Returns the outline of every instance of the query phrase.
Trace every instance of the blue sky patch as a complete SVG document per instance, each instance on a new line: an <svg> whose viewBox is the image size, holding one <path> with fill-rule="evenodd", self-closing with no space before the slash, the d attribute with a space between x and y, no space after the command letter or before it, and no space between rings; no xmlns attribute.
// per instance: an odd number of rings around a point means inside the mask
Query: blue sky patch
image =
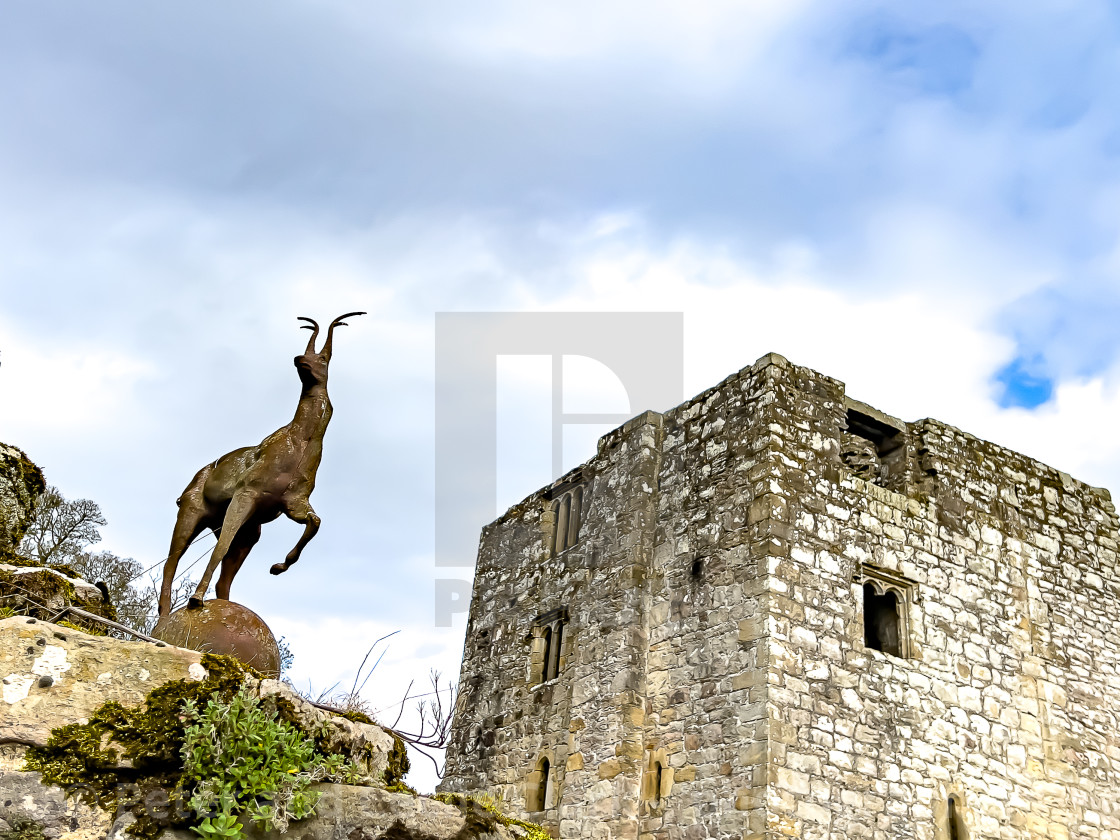
<svg viewBox="0 0 1120 840"><path fill-rule="evenodd" d="M1054 380L1032 372L1030 361L1021 357L1014 360L996 373L994 379L999 388L997 395L997 403L1004 408L1018 407L1032 409L1046 403L1052 398L1054 390Z"/></svg>
<svg viewBox="0 0 1120 840"><path fill-rule="evenodd" d="M1067 281L1038 289L1008 305L999 317L1000 330L1014 338L1017 352L1016 360L997 375L997 380L1020 384L1025 393L1035 393L1029 384L1035 380L1051 382L1099 375L1113 364L1120 352L1120 336L1115 328L1120 319L1120 295L1114 283L1102 281Z"/></svg>
<svg viewBox="0 0 1120 840"><path fill-rule="evenodd" d="M962 30L949 24L940 24L921 29L908 29L901 22L882 16L874 16L857 22L848 44L848 52L876 66L885 74L927 95L954 95L971 87L980 50L974 40Z"/></svg>

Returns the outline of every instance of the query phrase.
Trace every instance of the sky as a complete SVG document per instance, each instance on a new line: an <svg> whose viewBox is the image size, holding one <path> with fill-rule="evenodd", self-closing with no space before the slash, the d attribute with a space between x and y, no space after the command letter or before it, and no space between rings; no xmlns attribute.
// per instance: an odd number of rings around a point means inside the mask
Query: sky
<svg viewBox="0 0 1120 840"><path fill-rule="evenodd" d="M435 314L443 312L682 312L687 398L771 351L845 381L850 395L907 421L931 416L1043 460L1092 484L1120 490L1120 330L1120 8L1109 2L736 2L374 2L104 3L3 4L0 18L0 440L23 448L65 495L97 500L109 521L101 546L151 566L166 556L178 496L198 468L230 449L255 443L291 418L300 387L291 360L307 343L295 317L368 311L336 334L329 387L335 411L312 501L324 524L299 564L281 578L266 574L300 533L292 522L270 524L232 590L292 644L295 682L316 692L350 683L370 643L397 630L365 692L376 709L390 706L433 668L456 675L466 620L435 626L433 561ZM528 356L498 364L498 513L551 479L550 372ZM564 401L624 415L672 405L632 405L609 372L572 356L563 384ZM562 469L591 457L596 428L569 437ZM413 783L430 790L435 773L416 762Z"/></svg>

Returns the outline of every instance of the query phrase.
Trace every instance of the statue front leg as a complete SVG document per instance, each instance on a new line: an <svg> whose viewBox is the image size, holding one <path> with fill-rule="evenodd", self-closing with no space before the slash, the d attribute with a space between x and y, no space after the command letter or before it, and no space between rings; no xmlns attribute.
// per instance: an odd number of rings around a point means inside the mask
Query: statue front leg
<svg viewBox="0 0 1120 840"><path fill-rule="evenodd" d="M308 501L304 500L286 510L287 516L294 521L305 525L304 531L294 547L287 555L284 562L275 564L270 568L270 573L274 575L282 574L292 565L299 560L302 551L318 531L321 521L310 505Z"/></svg>

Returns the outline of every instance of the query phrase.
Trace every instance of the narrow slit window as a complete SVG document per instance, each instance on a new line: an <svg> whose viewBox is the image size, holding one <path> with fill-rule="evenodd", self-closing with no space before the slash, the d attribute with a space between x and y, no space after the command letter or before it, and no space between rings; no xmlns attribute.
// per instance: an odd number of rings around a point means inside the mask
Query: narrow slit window
<svg viewBox="0 0 1120 840"><path fill-rule="evenodd" d="M543 644L543 653L541 667L541 677L540 682L544 682L551 678L549 674L550 665L553 653L553 635L551 627L545 627L542 632L541 636Z"/></svg>
<svg viewBox="0 0 1120 840"><path fill-rule="evenodd" d="M534 619L529 637L532 641L530 678L534 684L542 684L557 678L560 674L564 652L565 625L568 620L568 612L566 607L561 607L543 614Z"/></svg>
<svg viewBox="0 0 1120 840"><path fill-rule="evenodd" d="M959 798L955 795L948 796L947 808L948 840L967 840L967 830L961 812Z"/></svg>
<svg viewBox="0 0 1120 840"><path fill-rule="evenodd" d="M559 661L561 649L563 633L563 627L562 623L556 623L555 630L551 635L551 642L546 661L545 681L558 677L559 673Z"/></svg>
<svg viewBox="0 0 1120 840"><path fill-rule="evenodd" d="M550 763L547 757L542 757L539 762L535 771L530 775L526 800L526 810L532 812L540 812L547 809L551 792L551 782Z"/></svg>
<svg viewBox="0 0 1120 840"><path fill-rule="evenodd" d="M571 508L571 500L569 495L565 495L560 502L556 528L555 548L555 552L559 553L569 547L568 538L569 521Z"/></svg>
<svg viewBox="0 0 1120 840"><path fill-rule="evenodd" d="M558 499L552 502L551 508L555 525L552 537L551 551L552 555L558 554L563 548L560 542L560 531L558 526L560 517L561 501Z"/></svg>
<svg viewBox="0 0 1120 840"><path fill-rule="evenodd" d="M569 495L570 509L568 526L567 543L568 547L574 545L578 542L579 531L581 523L581 513L583 493L583 489L577 486Z"/></svg>
<svg viewBox="0 0 1120 840"><path fill-rule="evenodd" d="M546 810L552 805L553 795L553 780L549 761L547 758L543 760L542 767L541 810Z"/></svg>
<svg viewBox="0 0 1120 840"><path fill-rule="evenodd" d="M664 749L651 749L646 756L645 766L641 781L640 794L641 801L651 807L660 808L663 802L672 786L672 771L668 766L666 753Z"/></svg>

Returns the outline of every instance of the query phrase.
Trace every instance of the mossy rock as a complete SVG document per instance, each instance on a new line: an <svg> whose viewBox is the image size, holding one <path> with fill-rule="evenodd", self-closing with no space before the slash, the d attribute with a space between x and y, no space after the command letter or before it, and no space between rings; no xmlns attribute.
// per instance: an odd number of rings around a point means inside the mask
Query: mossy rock
<svg viewBox="0 0 1120 840"><path fill-rule="evenodd" d="M95 635L106 635L106 626L94 619L87 619L66 611L67 607L75 607L116 622L117 614L114 606L103 598L99 590L85 583L69 566L44 566L24 558L0 556L0 564L17 568L0 568L0 609L5 616L24 615L41 620L58 622L64 616L68 627ZM18 571L27 568L39 569L32 572Z"/></svg>
<svg viewBox="0 0 1120 840"><path fill-rule="evenodd" d="M259 691L262 707L311 738L318 754L372 759L374 744L361 741L347 745L343 740L354 724L338 725L326 716L308 717L310 705L298 712L293 704L294 695L278 693L276 681L261 681L261 675L229 657L203 653L199 664L208 672L204 679L171 679L148 693L140 705L129 707L117 701L106 702L88 714L88 720L53 728L45 746L31 747L26 754L24 770L41 772L43 783L73 791L104 810L131 814L133 821L127 831L134 836L153 837L164 829L190 827L197 819L187 805L191 791L183 789L183 748L186 724L183 705L189 700L202 709L211 697L227 702L243 686ZM393 738L388 770L376 772L383 781L403 787L402 777L409 767L403 741ZM376 748L379 768L384 767L387 737L380 727L376 729L382 741ZM373 774L366 774L367 785L374 782Z"/></svg>
<svg viewBox="0 0 1120 840"><path fill-rule="evenodd" d="M9 830L0 831L0 840L47 840L44 831L41 825L30 819L17 817L11 821Z"/></svg>
<svg viewBox="0 0 1120 840"><path fill-rule="evenodd" d="M0 547L17 548L28 526L35 507L46 488L42 471L18 448L0 443Z"/></svg>
<svg viewBox="0 0 1120 840"><path fill-rule="evenodd" d="M202 706L212 695L228 701L250 675L242 665L232 658L205 654L200 662L209 674L201 681L186 679L167 682L150 692L141 707L127 708L114 701L103 704L86 723L71 724L54 729L46 747L30 747L25 757L25 769L41 772L43 782L76 792L105 811L130 810L136 819L128 831L135 836L154 837L166 827L183 827L189 824L179 785L182 769L181 753L185 728L183 705L189 699Z"/></svg>
<svg viewBox="0 0 1120 840"><path fill-rule="evenodd" d="M496 800L488 794L439 793L432 798L437 801L454 806L462 812L467 821L467 829L474 833L467 836L482 835L493 832L496 826L516 827L522 829L524 840L551 840L551 836L545 828L538 824L510 817L502 812Z"/></svg>
<svg viewBox="0 0 1120 840"><path fill-rule="evenodd" d="M403 784L403 780L410 769L410 762L405 744L402 738L395 733L391 733L393 737L393 747L389 756L389 763L384 776L384 782L387 787L391 787Z"/></svg>

